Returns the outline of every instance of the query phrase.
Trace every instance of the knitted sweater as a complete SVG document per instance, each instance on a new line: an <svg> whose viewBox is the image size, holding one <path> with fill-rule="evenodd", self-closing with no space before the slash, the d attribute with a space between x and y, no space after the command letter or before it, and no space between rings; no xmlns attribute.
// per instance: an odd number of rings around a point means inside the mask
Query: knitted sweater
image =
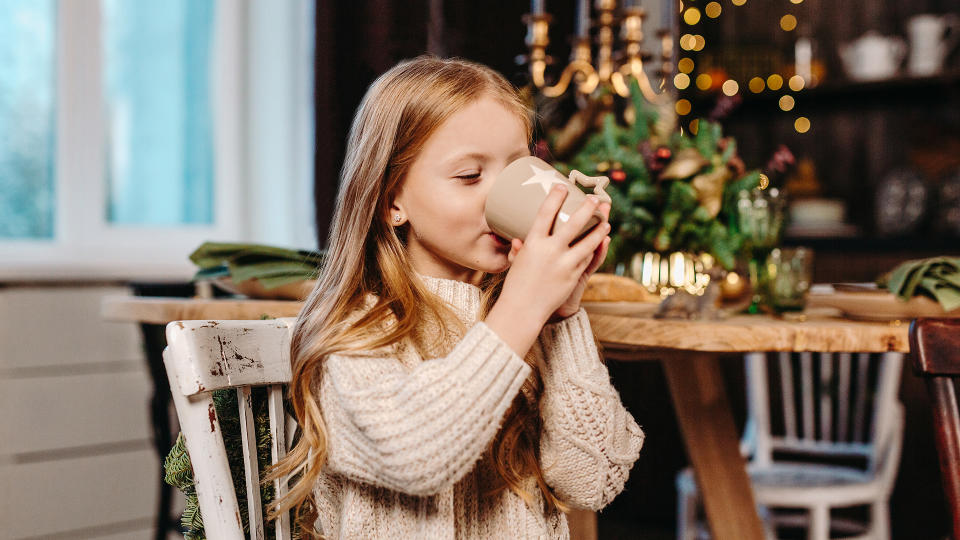
<svg viewBox="0 0 960 540"><path fill-rule="evenodd" d="M547 510L535 480L529 478L525 490L533 496L532 505L509 489L487 496L485 488L497 480L488 452L505 414L532 369L479 319L481 289L460 281L422 277L427 286L451 306L468 330L439 351L424 350L423 340L408 340L377 351L336 355L325 358L319 401L328 432L328 459L315 490L319 514L317 526L330 539L570 538L565 514ZM559 499L576 508L601 510L621 491L645 437L622 403L599 356L587 316L582 309L571 317L545 326L531 352L537 360L542 378L540 458L545 480ZM419 336L436 335L434 327L420 328Z"/></svg>

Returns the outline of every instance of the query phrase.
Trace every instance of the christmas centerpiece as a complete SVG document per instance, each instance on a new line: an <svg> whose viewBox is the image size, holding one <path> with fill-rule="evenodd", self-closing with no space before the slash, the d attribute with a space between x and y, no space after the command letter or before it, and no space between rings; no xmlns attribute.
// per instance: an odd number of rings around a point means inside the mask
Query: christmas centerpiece
<svg viewBox="0 0 960 540"><path fill-rule="evenodd" d="M600 89L563 126L547 129L537 148L537 153L563 171L575 169L589 175L607 175L611 181L607 191L612 200L610 219L612 230L606 269L629 274L631 264L642 264L636 257L649 255L661 260L674 254L674 260L683 265L681 260L706 259L708 268L715 260L724 269L732 269L743 243L736 217L737 193L760 187L762 176L758 170L747 171L737 152L736 143L731 137L724 137L719 124L701 118L694 133L677 130L672 108L652 104L644 98L637 82L632 80L629 104L622 114L616 113L612 96ZM705 284L694 281L694 289Z"/></svg>

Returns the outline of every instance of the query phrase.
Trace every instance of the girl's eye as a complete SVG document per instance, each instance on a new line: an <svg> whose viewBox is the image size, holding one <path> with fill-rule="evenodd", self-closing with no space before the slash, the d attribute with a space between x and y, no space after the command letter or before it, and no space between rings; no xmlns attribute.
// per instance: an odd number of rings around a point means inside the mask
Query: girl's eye
<svg viewBox="0 0 960 540"><path fill-rule="evenodd" d="M472 183L478 180L480 176L480 172L462 175L457 175L456 178L461 180L467 183Z"/></svg>

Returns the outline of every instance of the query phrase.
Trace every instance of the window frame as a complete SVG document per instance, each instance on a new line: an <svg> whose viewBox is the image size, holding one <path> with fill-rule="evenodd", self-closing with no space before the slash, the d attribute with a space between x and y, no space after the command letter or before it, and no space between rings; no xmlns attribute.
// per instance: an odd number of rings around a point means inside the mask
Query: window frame
<svg viewBox="0 0 960 540"><path fill-rule="evenodd" d="M54 239L0 239L0 280L127 279L176 281L190 278L195 269L186 256L203 241L252 241L300 247L313 245L312 230L312 48L311 29L313 0L271 3L268 11L253 0L215 0L212 87L214 150L214 222L210 225L151 226L108 223L105 149L105 108L102 87L101 0L74 0L58 3L56 26L56 122ZM273 79L263 82L266 71ZM290 61L278 62L276 54ZM279 145L273 142L281 132Z"/></svg>

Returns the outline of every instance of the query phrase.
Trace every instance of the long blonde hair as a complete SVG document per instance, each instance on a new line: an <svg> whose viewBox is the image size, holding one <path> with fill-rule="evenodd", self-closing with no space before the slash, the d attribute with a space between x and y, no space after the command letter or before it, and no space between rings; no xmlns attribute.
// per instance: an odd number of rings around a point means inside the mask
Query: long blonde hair
<svg viewBox="0 0 960 540"><path fill-rule="evenodd" d="M446 322L459 323L442 301L426 289L414 271L406 253L404 228L389 223L390 204L410 167L432 133L449 117L483 96L493 97L522 119L529 141L533 126L530 111L511 84L492 69L469 61L422 56L397 65L373 82L359 106L351 127L326 258L316 285L299 316L292 338L293 379L290 392L293 409L303 432L297 444L273 472L273 476L296 473L301 475L287 495L272 506L273 515L295 508L305 531L311 531L316 514L312 491L327 456L327 432L317 397L324 358L331 354L380 348L413 336L419 325L428 320L439 323L439 342L451 334ZM549 508L567 509L546 486L539 463L539 398L543 390L535 360L526 359L534 370L511 406L492 445L493 465L502 481L495 492L508 487L528 501L532 496L523 489L524 480L535 477ZM505 274L487 274L482 281L482 317L490 310L501 289ZM376 298L371 308L368 298Z"/></svg>

